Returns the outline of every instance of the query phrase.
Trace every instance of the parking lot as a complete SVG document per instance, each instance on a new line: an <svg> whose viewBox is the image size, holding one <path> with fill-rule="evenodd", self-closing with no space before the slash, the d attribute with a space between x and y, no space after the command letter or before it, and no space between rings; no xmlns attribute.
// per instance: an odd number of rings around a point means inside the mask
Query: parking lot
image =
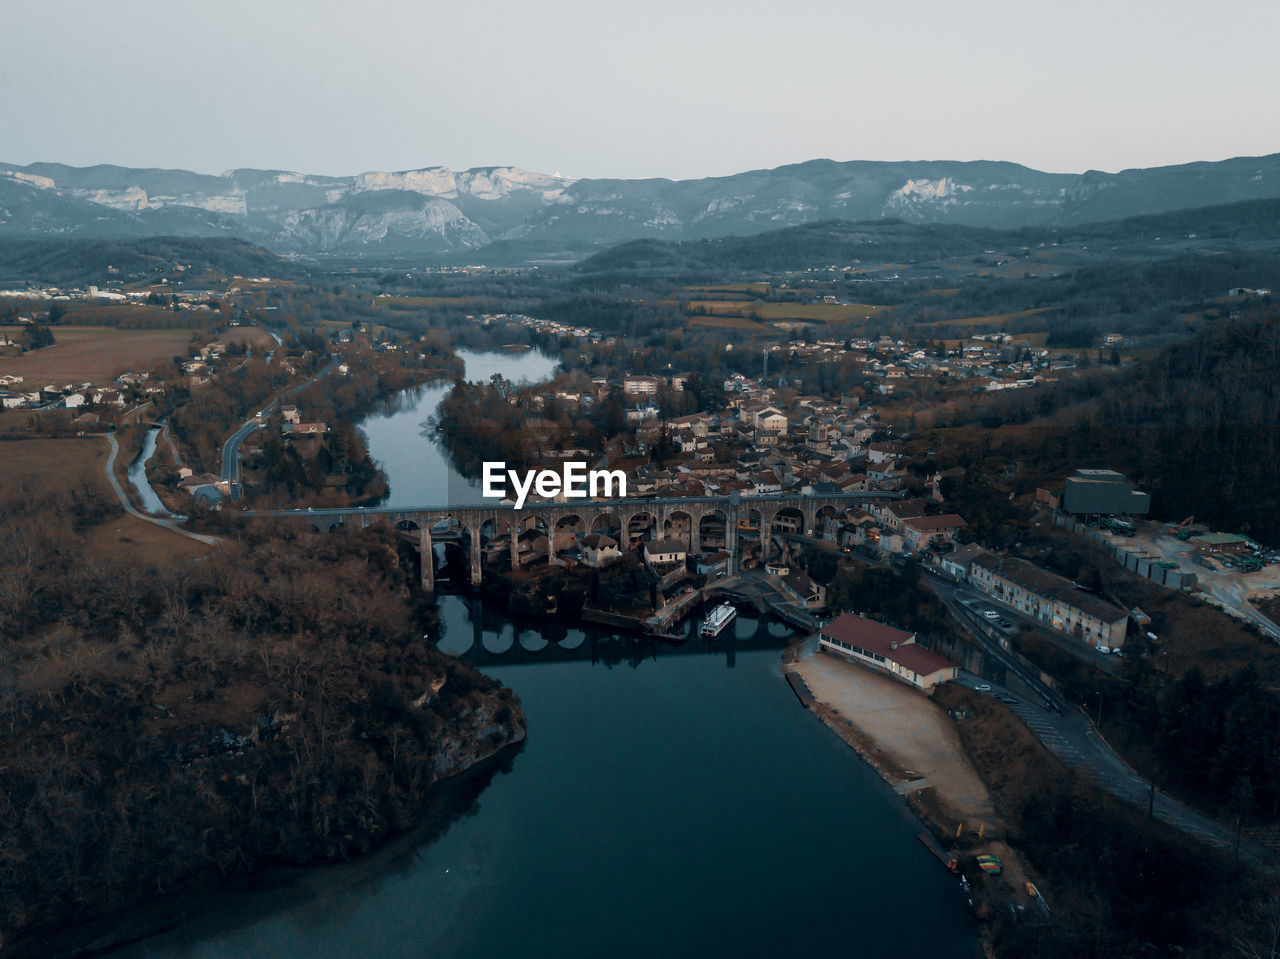
<svg viewBox="0 0 1280 959"><path fill-rule="evenodd" d="M1180 540L1174 535L1165 532L1162 525L1151 522L1137 523L1137 535L1126 538L1115 533L1107 534L1114 542L1129 551L1146 555L1158 561L1173 562L1183 569L1195 572L1200 589L1247 620L1256 624L1275 638L1280 639L1280 626L1267 619L1248 600L1253 597L1263 598L1280 593L1280 563L1271 563L1254 572L1243 572L1237 559L1225 553L1202 554L1193 543Z"/></svg>

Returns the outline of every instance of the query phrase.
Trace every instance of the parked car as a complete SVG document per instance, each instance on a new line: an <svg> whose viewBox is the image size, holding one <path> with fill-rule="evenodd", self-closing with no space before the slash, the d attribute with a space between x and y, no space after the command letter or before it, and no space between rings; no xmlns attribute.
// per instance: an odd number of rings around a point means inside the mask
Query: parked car
<svg viewBox="0 0 1280 959"><path fill-rule="evenodd" d="M1100 654L1107 655L1111 654L1111 650L1109 646L1098 644L1100 645L1095 646L1095 651Z"/></svg>

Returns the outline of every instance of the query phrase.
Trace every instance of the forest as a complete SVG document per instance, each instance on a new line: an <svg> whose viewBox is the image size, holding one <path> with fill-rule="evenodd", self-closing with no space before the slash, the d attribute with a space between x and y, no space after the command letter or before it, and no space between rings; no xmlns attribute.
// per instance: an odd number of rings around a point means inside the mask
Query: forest
<svg viewBox="0 0 1280 959"><path fill-rule="evenodd" d="M66 490L52 491L25 484L0 491L0 677L0 763L6 782L0 797L0 934L3 942L117 909L194 877L239 875L270 861L304 863L357 854L413 824L436 782L524 737L524 719L512 693L421 639L429 615L411 601L389 530L352 530L325 536L285 526L246 526L199 562L159 564L131 554L101 554L91 546L90 532L119 508Z"/></svg>

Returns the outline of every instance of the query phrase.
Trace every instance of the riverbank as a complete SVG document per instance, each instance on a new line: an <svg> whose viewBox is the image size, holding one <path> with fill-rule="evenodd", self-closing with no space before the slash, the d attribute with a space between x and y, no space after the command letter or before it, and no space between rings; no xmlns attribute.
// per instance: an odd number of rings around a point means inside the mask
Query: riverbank
<svg viewBox="0 0 1280 959"><path fill-rule="evenodd" d="M900 796L971 883L974 914L985 923L997 907L1026 903L1025 884L1032 877L1019 852L1008 843L1009 829L990 792L968 758L949 714L929 697L893 679L818 650L812 638L793 644L784 654L783 671L805 706L860 756ZM1004 867L999 878L983 875L974 857L985 854L997 856ZM983 940L984 951L991 955L989 929Z"/></svg>

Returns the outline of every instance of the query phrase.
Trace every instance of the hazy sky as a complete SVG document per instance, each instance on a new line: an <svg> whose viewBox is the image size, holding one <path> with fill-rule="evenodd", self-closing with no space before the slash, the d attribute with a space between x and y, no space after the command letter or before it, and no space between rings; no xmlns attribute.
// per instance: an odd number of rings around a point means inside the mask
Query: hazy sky
<svg viewBox="0 0 1280 959"><path fill-rule="evenodd" d="M1280 3L1275 0L1010 2L823 0L709 3L690 0L483 2L152 0L0 0L0 161L176 167L215 173L233 167L283 168L330 175L442 165L458 168L504 164L564 175L680 178L718 175L812 159L1005 159L1052 171L1110 170L1280 151Z"/></svg>

